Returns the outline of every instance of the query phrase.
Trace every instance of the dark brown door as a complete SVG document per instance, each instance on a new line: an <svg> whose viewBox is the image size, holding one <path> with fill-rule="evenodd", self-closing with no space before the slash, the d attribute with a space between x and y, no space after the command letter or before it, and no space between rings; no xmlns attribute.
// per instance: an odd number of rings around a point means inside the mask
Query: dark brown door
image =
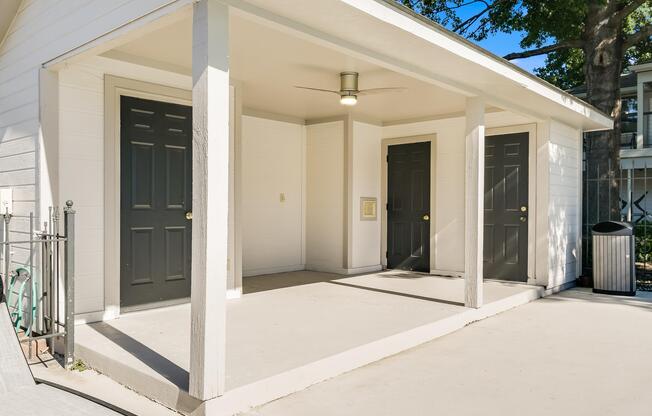
<svg viewBox="0 0 652 416"><path fill-rule="evenodd" d="M528 133L486 136L485 151L484 254L484 278L527 282L528 212Z"/></svg>
<svg viewBox="0 0 652 416"><path fill-rule="evenodd" d="M191 211L192 165L192 116L191 107L123 96L121 102L121 306L130 306L190 297L191 239L191 221L186 218L186 212Z"/></svg>
<svg viewBox="0 0 652 416"><path fill-rule="evenodd" d="M430 228L430 142L423 142L410 144L388 146L388 167L387 244L388 249L387 258L388 268L429 272L430 268L429 262L430 250L429 240Z"/></svg>

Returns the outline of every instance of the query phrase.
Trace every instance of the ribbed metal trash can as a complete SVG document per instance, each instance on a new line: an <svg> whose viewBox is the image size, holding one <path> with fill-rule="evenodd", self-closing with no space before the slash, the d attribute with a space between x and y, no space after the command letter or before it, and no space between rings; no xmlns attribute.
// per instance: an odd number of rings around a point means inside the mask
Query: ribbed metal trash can
<svg viewBox="0 0 652 416"><path fill-rule="evenodd" d="M608 221L596 224L592 229L593 249L593 292L598 293L634 296L636 292L635 251L634 229L632 225L626 222Z"/></svg>

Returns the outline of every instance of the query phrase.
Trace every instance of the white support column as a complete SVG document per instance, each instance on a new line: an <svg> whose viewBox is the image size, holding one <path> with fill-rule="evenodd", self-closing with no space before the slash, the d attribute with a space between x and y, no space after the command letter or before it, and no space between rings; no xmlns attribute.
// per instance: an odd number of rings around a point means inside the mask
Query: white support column
<svg viewBox="0 0 652 416"><path fill-rule="evenodd" d="M483 298L483 253L484 209L485 121L484 122L485 105L484 100L478 97L467 98L466 109L466 168L465 193L466 197L465 212L465 307L478 308L482 306Z"/></svg>
<svg viewBox="0 0 652 416"><path fill-rule="evenodd" d="M201 0L194 4L193 19L193 93L193 213L192 238L191 338L189 394L199 399L208 400L224 393L225 376L226 298L228 263L229 169L229 52L228 47L229 25L229 11L227 6L215 0Z"/></svg>

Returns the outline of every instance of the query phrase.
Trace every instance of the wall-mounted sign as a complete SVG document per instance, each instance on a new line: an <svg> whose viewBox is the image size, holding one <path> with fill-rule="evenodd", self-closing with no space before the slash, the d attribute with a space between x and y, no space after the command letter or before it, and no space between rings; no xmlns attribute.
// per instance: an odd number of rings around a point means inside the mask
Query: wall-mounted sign
<svg viewBox="0 0 652 416"><path fill-rule="evenodd" d="M373 221L377 220L377 198L373 197L360 197L360 219L364 221Z"/></svg>

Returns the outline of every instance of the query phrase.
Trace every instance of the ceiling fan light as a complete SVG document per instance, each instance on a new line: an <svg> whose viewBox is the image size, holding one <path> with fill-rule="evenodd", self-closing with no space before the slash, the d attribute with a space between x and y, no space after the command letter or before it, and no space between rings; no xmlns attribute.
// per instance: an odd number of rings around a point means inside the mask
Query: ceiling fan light
<svg viewBox="0 0 652 416"><path fill-rule="evenodd" d="M342 105L349 106L353 106L357 104L357 96L355 95L344 95L342 96L341 97L340 102Z"/></svg>

